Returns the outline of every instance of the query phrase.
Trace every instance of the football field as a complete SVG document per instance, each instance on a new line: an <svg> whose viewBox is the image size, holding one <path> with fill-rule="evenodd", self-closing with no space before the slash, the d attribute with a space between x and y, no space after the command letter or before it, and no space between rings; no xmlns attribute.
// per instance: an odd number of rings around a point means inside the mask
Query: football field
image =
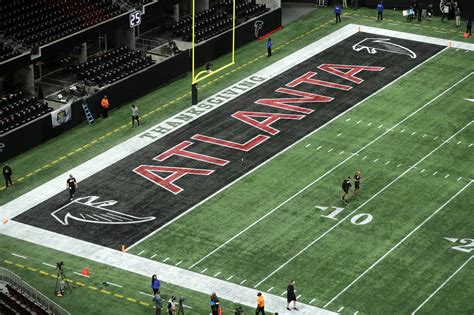
<svg viewBox="0 0 474 315"><path fill-rule="evenodd" d="M288 282L295 279L299 303L306 304L300 313L309 314L307 305L345 314L474 314L474 228L472 195L474 191L474 50L445 46L436 39L365 27L357 32L354 25L349 25L244 78L240 77L196 106L188 108L131 137L69 170L80 180L76 200L69 201L64 189L65 174L59 174L4 206L10 220L3 227L3 234L56 250L80 259L74 266L76 273L91 260L99 272L114 274L113 282L132 287L139 298L108 288L104 291L95 282L90 286L151 309L151 305L142 301L141 277L167 269L160 277L173 290L195 290L178 294L196 299L185 314L205 314L208 308L205 294L216 284L231 288L217 293L226 301L226 311L231 313L231 302L253 308L254 295L239 300L232 298L256 290L264 292L268 302L285 299ZM347 205L341 199L343 178L362 172L361 192L356 196L352 186ZM284 310L268 304L268 310L287 314ZM205 290L195 285L196 281L209 283ZM17 260L6 257L11 266L18 266ZM43 257L35 262L44 267ZM18 247L18 254L29 256ZM127 252L119 252L123 244Z"/></svg>
<svg viewBox="0 0 474 315"><path fill-rule="evenodd" d="M287 282L295 278L300 301L346 313L390 313L403 312L472 314L473 306L470 297L473 291L473 235L472 204L470 196L473 192L472 179L474 123L472 96L474 62L467 67L460 61L472 52L449 50L437 56L352 110L310 136L203 204L193 211L133 248L129 252L142 255L157 254L154 259L216 277L278 295L284 295ZM351 196L348 206L340 200L342 180L360 170L363 175L361 196Z"/></svg>

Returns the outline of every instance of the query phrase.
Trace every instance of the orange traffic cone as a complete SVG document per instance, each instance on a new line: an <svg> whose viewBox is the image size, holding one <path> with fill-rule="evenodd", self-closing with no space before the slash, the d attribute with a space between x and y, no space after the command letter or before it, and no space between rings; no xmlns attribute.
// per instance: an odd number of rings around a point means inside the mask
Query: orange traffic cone
<svg viewBox="0 0 474 315"><path fill-rule="evenodd" d="M468 33L464 33L464 38L469 38L469 34Z"/></svg>
<svg viewBox="0 0 474 315"><path fill-rule="evenodd" d="M89 269L86 267L84 267L81 272L82 275L88 277L89 277Z"/></svg>
<svg viewBox="0 0 474 315"><path fill-rule="evenodd" d="M3 224L7 224L9 221L9 220L7 217L3 219Z"/></svg>

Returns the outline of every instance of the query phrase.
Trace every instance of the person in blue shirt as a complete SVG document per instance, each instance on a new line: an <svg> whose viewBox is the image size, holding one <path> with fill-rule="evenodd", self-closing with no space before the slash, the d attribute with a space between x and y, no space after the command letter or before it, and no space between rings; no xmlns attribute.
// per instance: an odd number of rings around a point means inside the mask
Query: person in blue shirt
<svg viewBox="0 0 474 315"><path fill-rule="evenodd" d="M334 8L334 12L336 19L336 23L341 22L341 19L342 9L339 3L337 3Z"/></svg>
<svg viewBox="0 0 474 315"><path fill-rule="evenodd" d="M153 291L154 295L156 295L160 288L160 282L157 278L157 277L155 273L152 277L151 282L151 287Z"/></svg>
<svg viewBox="0 0 474 315"><path fill-rule="evenodd" d="M377 17L377 21L382 20L383 20L383 13L384 7L382 1L380 1L377 6L377 10L378 14Z"/></svg>
<svg viewBox="0 0 474 315"><path fill-rule="evenodd" d="M272 54L272 39L270 38L268 38L267 43L267 50L268 56L269 58Z"/></svg>

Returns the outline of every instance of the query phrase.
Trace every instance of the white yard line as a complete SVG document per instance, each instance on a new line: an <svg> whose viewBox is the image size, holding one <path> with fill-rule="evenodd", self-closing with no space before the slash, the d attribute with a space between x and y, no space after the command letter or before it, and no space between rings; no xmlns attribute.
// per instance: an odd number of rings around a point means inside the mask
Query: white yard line
<svg viewBox="0 0 474 315"><path fill-rule="evenodd" d="M146 295L144 296L155 297L151 294L150 294L143 292L140 291L139 294Z"/></svg>
<svg viewBox="0 0 474 315"><path fill-rule="evenodd" d="M451 136L448 140L443 142L429 153L423 157L414 164L408 168L401 174L368 199L338 222L326 231L285 262L255 285L254 287L258 286L264 282L287 265L292 261L303 253L317 242L328 234L337 227L344 222L355 213L380 194L395 183L419 164L429 157L438 150L446 144L449 140L453 138L472 124L474 121L471 121Z"/></svg>
<svg viewBox="0 0 474 315"><path fill-rule="evenodd" d="M368 268L363 272L354 280L336 295L328 302L323 306L326 307L329 305L358 281L366 274L380 263L386 257L396 249L408 239L412 235L420 228L440 211L453 200L473 183L473 180L466 184L466 185L450 198L440 207L429 216L421 223L417 226L408 234L381 257Z"/></svg>
<svg viewBox="0 0 474 315"><path fill-rule="evenodd" d="M474 257L474 256L470 256L464 263L447 278L435 291L418 306L412 313L412 315L413 315L418 311L435 295L454 277L457 273L471 261Z"/></svg>
<svg viewBox="0 0 474 315"><path fill-rule="evenodd" d="M90 276L84 275L78 272L73 272L73 273L82 277L89 278L90 278Z"/></svg>
<svg viewBox="0 0 474 315"><path fill-rule="evenodd" d="M154 254L149 258L152 259L158 255L156 254Z"/></svg>
<svg viewBox="0 0 474 315"><path fill-rule="evenodd" d="M221 249L270 215L315 184L351 159L352 157L361 152L383 137L391 131L415 115L460 84L470 77L474 72L472 72L463 78L422 106L404 118L387 130L364 146L357 150L354 154L349 156L325 173L287 199L258 219L250 224L246 227L210 252L194 263L188 268L191 269ZM365 99L363 102L398 80L411 71L415 70L419 66L417 66L400 77ZM361 103L357 103L353 108L359 105ZM321 128L327 124L327 123L320 127ZM339 117L338 115L335 119Z"/></svg>
<svg viewBox="0 0 474 315"><path fill-rule="evenodd" d="M122 287L124 286L120 285L110 282L106 282L107 284L113 286L121 288L124 288Z"/></svg>

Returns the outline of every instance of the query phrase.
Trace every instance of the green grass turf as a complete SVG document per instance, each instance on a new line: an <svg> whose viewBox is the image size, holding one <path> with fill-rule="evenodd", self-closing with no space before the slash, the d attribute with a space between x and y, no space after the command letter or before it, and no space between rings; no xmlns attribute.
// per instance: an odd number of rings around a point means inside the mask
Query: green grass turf
<svg viewBox="0 0 474 315"><path fill-rule="evenodd" d="M139 293L143 292L148 294L153 293L150 288L151 270L150 278L128 272L78 257L5 236L0 235L0 266L9 269L21 277L25 281L73 314L154 314L152 298ZM192 307L184 309L186 314L209 314L208 294L193 291L162 282L161 287L162 298L167 301L171 295L186 298L185 305ZM57 275L57 270L42 263L54 265L63 260L65 273L70 282L71 287L75 286L72 293L68 293L63 297L59 298L54 295ZM224 312L229 313L238 307L232 302L220 300ZM85 267L90 269L90 279L72 273L79 272ZM248 307L243 307L244 311L249 314L255 310ZM123 288L103 284L109 282L123 286ZM28 257L26 259L15 257L12 253Z"/></svg>
<svg viewBox="0 0 474 315"><path fill-rule="evenodd" d="M345 221L315 245L305 249L308 244L330 229L337 221L320 216L330 211L322 212L314 206L344 207L339 199L340 184L344 177L360 169L364 174L364 191L361 197L354 198L338 218L339 220L378 192L408 168L428 154L454 133L474 119L471 103L463 99L471 96L472 76L447 93L301 194L275 211L265 219L192 269L198 272L206 268L209 275L220 271L223 278L233 275L232 281L236 283L246 279L246 285L252 286L265 280L258 288L264 290L271 288L279 295L290 278L301 279L298 286L301 301L322 306L468 182L473 177L472 170L473 161L470 144L474 136L473 124L356 213L369 213L374 218L370 224L359 226ZM132 249L132 253L145 250L147 254L157 253L157 259L170 257L169 264L182 260L183 269L188 267L270 211L393 125L428 102L470 73L474 66L472 60L466 68L464 51L448 50L358 107L308 138L149 239ZM419 299L408 300L405 295L391 304L371 303L367 299L360 302L358 308L352 308L352 299L345 299L343 304L337 300L329 307L336 311L343 305L347 311L359 311L363 313L407 312L416 308ZM439 282L439 278L429 278L424 282L414 282L412 288L422 295ZM370 292L382 300L397 292L397 282L383 282L388 291ZM155 244L173 244L177 239L182 245L178 251L169 252ZM269 275L301 250L305 252L266 280ZM447 264L444 269L424 261L425 265L444 273L453 267ZM379 272L398 279L397 270L386 268ZM468 300L457 304L457 310L461 312L469 308ZM429 88L425 85L428 77L430 81ZM418 256L415 252L411 259L416 260ZM422 243L428 240L416 239Z"/></svg>
<svg viewBox="0 0 474 315"><path fill-rule="evenodd" d="M347 115L350 121L340 119L217 196L200 208L133 250L157 254L156 259L171 257L170 264L182 259L186 267L289 197L362 146L418 107L428 101L472 70L472 54L452 49ZM472 117L472 112L458 97L473 97L466 94L466 85L462 85L440 103L433 104L437 110L424 113L406 122L402 127L407 130L400 135L401 127L365 152L368 158L358 157L280 209L266 220L196 268L222 271L222 278L235 274L233 281L239 282L246 278L248 286L253 285L337 221L323 218L314 205L343 207L337 200L341 178L359 169L364 171L363 196L352 202L342 215L355 208L437 145ZM458 135L463 145L449 144L423 163L425 174L409 174L360 212L370 213L375 217L370 224L357 227L346 221L329 237L306 252L261 285L261 290L274 286L273 293L278 294L284 291L289 277L298 279L297 288L303 302L323 305L461 187L469 177L472 158L466 160L467 145L472 139L472 131ZM142 111L142 126L138 129L129 128L129 105L112 111L108 121L98 120L94 126L82 125L10 161L17 179L14 188L0 191L1 205L189 106L189 75L135 101ZM374 9L346 10L341 24L333 24L332 9L316 10L272 35L275 49L273 58L266 58L264 42L253 42L236 51L237 65L200 87L200 99L208 96L349 23L354 23L463 41L462 32L454 27L454 22L442 23L437 19L420 23L407 23L399 11L386 11L384 23L376 22ZM410 311L425 299L464 259L437 264L421 259L407 248L406 263L416 262L439 273L438 278L428 277L423 285L411 284L418 294L411 299L402 294L405 287L396 282L387 284L379 279L386 277L406 279L410 276L400 271L375 268L382 275L371 274L329 307L336 310L343 304L346 312L376 313ZM148 279L34 245L1 236L3 250L0 258L15 262L9 267L43 292L50 292L54 282L44 281L48 277L14 265L18 263L29 266L11 255L9 251L28 256L33 268L46 268L40 261L64 260L68 270L79 270L86 264L100 280L92 279L92 285L98 288L103 281L127 281L127 292L117 292L138 301L149 302L147 297L141 296L136 292L148 289ZM73 299L64 298L59 302L74 313L89 313L83 307L96 310L97 305L112 312L131 314L149 312L151 308L88 289L78 288ZM463 277L473 268L471 264L453 279L422 311L435 312L443 308L458 313L468 310L467 297L458 292L461 286L467 292L472 292L472 281ZM190 299L186 302L201 314L207 313L207 295L164 284L168 292L181 292ZM439 177L431 177L434 170L451 176L443 182L441 177L431 191L418 189L426 181L432 182ZM154 246L153 240L174 243L180 239L180 250L172 253ZM430 252L428 240L416 237L413 242L427 245L426 252ZM214 62L216 66L226 63L230 56L225 56ZM403 296L411 303L390 296L395 292ZM109 286L105 290L116 293L116 289ZM212 228L208 228L209 217L213 220ZM466 223L466 216L462 216L460 223ZM395 264L392 258L383 263ZM342 141L336 136L343 132ZM385 288L374 292L373 287ZM456 297L460 302L449 303ZM85 282L81 277L73 280ZM421 272L416 279L423 279ZM378 302L371 302L375 295ZM385 298L391 302L384 305Z"/></svg>

